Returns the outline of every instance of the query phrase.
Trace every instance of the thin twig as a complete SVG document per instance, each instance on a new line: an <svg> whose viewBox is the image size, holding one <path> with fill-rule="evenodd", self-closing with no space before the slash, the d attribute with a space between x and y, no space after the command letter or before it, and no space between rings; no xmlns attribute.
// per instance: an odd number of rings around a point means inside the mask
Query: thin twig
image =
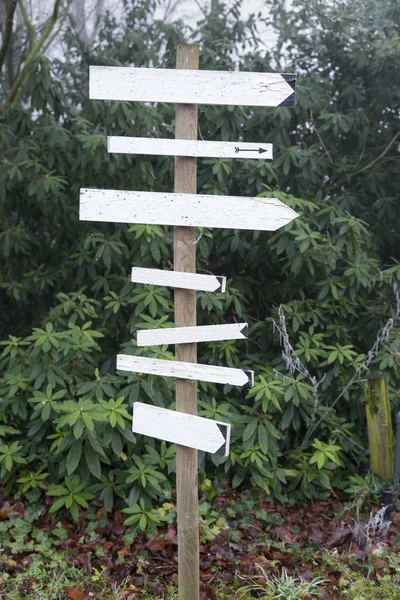
<svg viewBox="0 0 400 600"><path fill-rule="evenodd" d="M394 327L395 322L400 318L400 297L398 287L396 282L392 282L393 290L396 306L394 316L388 319L384 327L379 331L372 347L368 352L365 358L360 364L353 376L334 401L317 422L313 424L307 432L302 441L299 448L300 452L303 449L312 435L327 416L352 385L356 382L362 371L367 371L378 352L382 342L389 341L390 335Z"/></svg>
<svg viewBox="0 0 400 600"><path fill-rule="evenodd" d="M367 146L368 136L370 126L370 122L368 120L367 122L367 127L365 137L365 142L362 149L359 157L354 167L355 168L357 168L361 161L363 157Z"/></svg>
<svg viewBox="0 0 400 600"><path fill-rule="evenodd" d="M314 124L315 132L324 150L326 155L329 159L332 165L334 165L334 161L322 138L321 136L314 120L313 111L311 108L309 112L310 114L310 118L313 124Z"/></svg>
<svg viewBox="0 0 400 600"><path fill-rule="evenodd" d="M395 142L398 137L399 137L400 133L400 131L397 132L397 133L392 139L381 154L367 165L360 170L355 173L354 175L358 175L371 167L379 161L389 150Z"/></svg>

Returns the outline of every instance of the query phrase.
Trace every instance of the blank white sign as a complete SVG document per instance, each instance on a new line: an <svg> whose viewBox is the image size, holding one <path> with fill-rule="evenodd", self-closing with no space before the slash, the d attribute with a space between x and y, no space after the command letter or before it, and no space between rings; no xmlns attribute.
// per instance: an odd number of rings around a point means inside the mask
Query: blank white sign
<svg viewBox="0 0 400 600"><path fill-rule="evenodd" d="M237 339L247 339L248 335L248 323L240 323L238 324L228 324L203 326L181 327L140 330L137 334L137 342L138 346L149 346L169 344L177 344L207 342Z"/></svg>
<svg viewBox="0 0 400 600"><path fill-rule="evenodd" d="M254 383L254 371L194 363L156 359L131 355L117 355L117 370L126 371L186 379L203 381L226 384L242 387L253 387Z"/></svg>
<svg viewBox="0 0 400 600"><path fill-rule="evenodd" d="M81 189L80 196L80 220L121 223L131 223L202 227L209 227L274 231L284 226L298 216L296 212L275 198L262 198L208 195L145 192L93 189Z"/></svg>
<svg viewBox="0 0 400 600"><path fill-rule="evenodd" d="M231 426L228 424L184 413L139 403L133 403L133 423L132 428L133 432L207 452L223 456L227 456L229 452L230 432Z"/></svg>
<svg viewBox="0 0 400 600"><path fill-rule="evenodd" d="M93 99L127 101L138 101L193 104L267 106L295 106L295 93L296 75L290 74L178 69L165 69L95 66L90 66L89 79L89 97Z"/></svg>
<svg viewBox="0 0 400 600"><path fill-rule="evenodd" d="M178 271L170 271L136 267L132 267L131 281L135 283L139 283L176 288L196 290L200 291L219 292L225 292L226 286L226 277Z"/></svg>

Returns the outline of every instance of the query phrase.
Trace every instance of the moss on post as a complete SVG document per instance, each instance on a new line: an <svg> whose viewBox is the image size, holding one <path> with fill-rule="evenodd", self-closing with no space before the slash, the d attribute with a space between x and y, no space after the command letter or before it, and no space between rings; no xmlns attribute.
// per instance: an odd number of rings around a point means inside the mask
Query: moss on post
<svg viewBox="0 0 400 600"><path fill-rule="evenodd" d="M394 436L392 426L392 422L388 389L388 379L383 373L377 372L373 372L367 376L366 399L366 410L371 468L372 472L384 480L386 486L390 485L393 477L394 461Z"/></svg>

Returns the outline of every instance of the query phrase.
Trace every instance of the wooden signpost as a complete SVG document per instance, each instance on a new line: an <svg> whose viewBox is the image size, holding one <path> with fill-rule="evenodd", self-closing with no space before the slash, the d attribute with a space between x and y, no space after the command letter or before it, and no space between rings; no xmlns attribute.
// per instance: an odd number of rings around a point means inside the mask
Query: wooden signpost
<svg viewBox="0 0 400 600"><path fill-rule="evenodd" d="M231 425L184 413L144 404L136 402L133 406L133 431L137 433L191 448L223 456L227 456L229 452L230 433Z"/></svg>
<svg viewBox="0 0 400 600"><path fill-rule="evenodd" d="M197 416L197 380L248 388L254 384L254 371L197 363L197 343L231 339L245 339L248 334L246 323L196 327L196 290L220 293L225 291L226 281L224 277L196 273L196 227L210 227L275 231L298 216L294 211L275 198L252 198L229 196L197 195L196 174L196 157L272 159L272 145L241 142L197 141L197 104L268 106L294 106L296 75L243 72L199 71L198 48L190 45L177 47L176 69L156 69L121 67L90 67L89 89L91 99L176 103L175 140L142 138L127 138L112 136L108 139L108 152L147 154L166 154L175 156L175 193L89 189L82 189L80 196L80 219L90 221L174 225L174 271L166 271L136 267L132 269L131 280L136 283L169 286L175 289L175 328L138 331L138 346L175 344L175 362L138 356L117 355L117 370L176 378L176 412L140 403L134 403L133 431L177 444L177 514L179 561L178 578L179 600L199 600L198 454L198 449L226 456L229 451L230 425Z"/></svg>
<svg viewBox="0 0 400 600"><path fill-rule="evenodd" d="M223 142L190 140L124 137L110 136L108 139L108 153L115 153L137 154L152 155L165 155L178 156L228 158L248 158L265 160L272 159L273 149L271 144L261 144L237 142Z"/></svg>

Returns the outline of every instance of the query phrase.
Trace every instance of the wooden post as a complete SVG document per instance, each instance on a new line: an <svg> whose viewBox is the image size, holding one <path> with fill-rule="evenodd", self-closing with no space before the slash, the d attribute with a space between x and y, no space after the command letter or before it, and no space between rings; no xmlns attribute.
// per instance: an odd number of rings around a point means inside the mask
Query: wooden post
<svg viewBox="0 0 400 600"><path fill-rule="evenodd" d="M392 482L394 465L394 439L388 389L388 378L383 373L377 372L373 372L367 375L366 402L366 410L370 455L371 471L384 480L386 487L390 486Z"/></svg>
<svg viewBox="0 0 400 600"><path fill-rule="evenodd" d="M199 527L198 504L198 450L177 445L177 514L178 536L178 572L179 600L199 600ZM174 227L174 270L179 271L196 272L196 229L192 227ZM197 190L197 159L193 157L175 157L175 192L196 194ZM196 326L196 290L175 289L175 326ZM175 138L180 139L197 139L198 114L197 105L177 104L176 112ZM197 415L197 381L176 379L176 411ZM199 54L197 45L182 45L177 48L176 69L199 69ZM176 345L176 360L186 362L197 362L197 344Z"/></svg>

